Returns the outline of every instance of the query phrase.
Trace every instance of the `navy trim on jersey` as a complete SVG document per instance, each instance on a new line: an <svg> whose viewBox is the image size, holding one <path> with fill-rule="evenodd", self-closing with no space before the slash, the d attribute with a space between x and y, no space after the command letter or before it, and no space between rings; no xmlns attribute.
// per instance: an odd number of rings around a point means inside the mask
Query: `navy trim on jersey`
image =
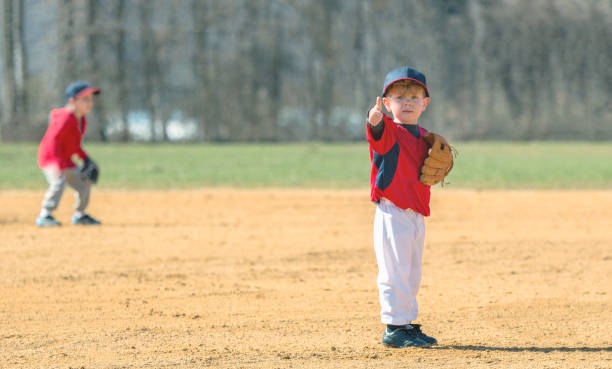
<svg viewBox="0 0 612 369"><path fill-rule="evenodd" d="M400 147L397 141L389 151L382 155L373 151L373 164L379 169L376 177L376 186L383 192L391 183L397 170Z"/></svg>

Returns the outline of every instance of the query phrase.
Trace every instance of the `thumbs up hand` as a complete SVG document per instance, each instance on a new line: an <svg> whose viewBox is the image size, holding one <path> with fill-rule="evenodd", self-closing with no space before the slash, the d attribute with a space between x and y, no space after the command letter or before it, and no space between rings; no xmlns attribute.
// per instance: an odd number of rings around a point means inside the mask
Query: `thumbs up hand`
<svg viewBox="0 0 612 369"><path fill-rule="evenodd" d="M368 120L371 125L375 126L382 122L383 117L382 106L382 101L381 97L377 97L376 105L371 108L368 114Z"/></svg>

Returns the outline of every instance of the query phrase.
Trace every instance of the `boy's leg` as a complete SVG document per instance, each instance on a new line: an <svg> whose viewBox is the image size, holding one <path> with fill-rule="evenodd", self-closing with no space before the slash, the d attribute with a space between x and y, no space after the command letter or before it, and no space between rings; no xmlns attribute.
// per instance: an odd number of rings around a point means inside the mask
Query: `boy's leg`
<svg viewBox="0 0 612 369"><path fill-rule="evenodd" d="M379 271L377 280L378 284L381 309L381 321L388 325L405 325L416 319L418 312L418 306L416 298L421 279L421 264L424 242L425 229L423 216L410 210L406 212L387 201L382 201L377 207L374 228L374 244Z"/></svg>
<svg viewBox="0 0 612 369"><path fill-rule="evenodd" d="M412 250L411 266L410 283L414 288L414 306L417 308L413 320L416 320L418 311L418 306L416 297L420 288L422 272L422 258L424 249L425 237L425 223L424 216L415 212L410 212L412 213L415 225L415 232L414 247Z"/></svg>
<svg viewBox="0 0 612 369"><path fill-rule="evenodd" d="M42 209L36 219L35 224L40 227L52 227L62 225L51 214L53 210L55 210L59 204L65 187L65 178L61 170L54 168L46 168L42 170L49 185L41 205Z"/></svg>
<svg viewBox="0 0 612 369"><path fill-rule="evenodd" d="M75 199L75 203L74 208L76 213L84 213L89 203L90 195L91 185L81 179L79 172L77 168L69 168L64 171L66 181L70 186L76 190Z"/></svg>
<svg viewBox="0 0 612 369"><path fill-rule="evenodd" d="M58 206L65 188L66 180L62 170L54 168L46 168L42 170L49 185L42 202L42 210L41 214L50 215Z"/></svg>
<svg viewBox="0 0 612 369"><path fill-rule="evenodd" d="M66 180L68 184L76 190L74 207L75 211L72 218L72 224L79 225L100 225L101 222L85 213L85 210L89 203L91 187L91 184L83 180L78 169L76 167L65 171Z"/></svg>

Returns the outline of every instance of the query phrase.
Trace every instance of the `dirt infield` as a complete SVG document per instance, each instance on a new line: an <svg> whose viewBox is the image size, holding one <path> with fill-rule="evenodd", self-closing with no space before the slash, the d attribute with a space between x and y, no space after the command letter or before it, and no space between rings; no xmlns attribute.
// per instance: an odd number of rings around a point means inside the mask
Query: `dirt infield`
<svg viewBox="0 0 612 369"><path fill-rule="evenodd" d="M368 202L368 191L270 190L239 190L217 189L168 192L94 191L90 211L104 222L102 227L79 228L68 224L73 199L67 191L57 215L66 225L56 229L37 229L33 223L43 192L0 191L0 368L491 368L612 368L612 191L587 192L434 190L431 216L428 220L419 316L425 332L437 337L441 345L428 349L389 350L379 345L383 327L379 321L375 258L371 240L374 206Z"/></svg>

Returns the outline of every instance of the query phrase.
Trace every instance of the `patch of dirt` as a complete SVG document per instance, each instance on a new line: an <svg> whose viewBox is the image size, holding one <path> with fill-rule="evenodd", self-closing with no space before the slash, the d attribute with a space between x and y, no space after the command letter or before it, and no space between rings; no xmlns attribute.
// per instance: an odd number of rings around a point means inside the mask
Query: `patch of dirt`
<svg viewBox="0 0 612 369"><path fill-rule="evenodd" d="M373 205L368 200L368 190L325 191L317 190L255 190L207 189L187 191L93 191L90 212L104 222L101 227L77 227L69 224L73 198L68 190L56 215L65 225L54 229L38 229L33 223L44 193L24 191L0 191L0 368L368 368L527 368L612 368L612 191L468 191L436 189L432 196L432 216L428 218L419 319L425 332L438 338L440 345L429 349L385 349L380 343L383 327L380 322L376 283L377 268L372 243Z"/></svg>

